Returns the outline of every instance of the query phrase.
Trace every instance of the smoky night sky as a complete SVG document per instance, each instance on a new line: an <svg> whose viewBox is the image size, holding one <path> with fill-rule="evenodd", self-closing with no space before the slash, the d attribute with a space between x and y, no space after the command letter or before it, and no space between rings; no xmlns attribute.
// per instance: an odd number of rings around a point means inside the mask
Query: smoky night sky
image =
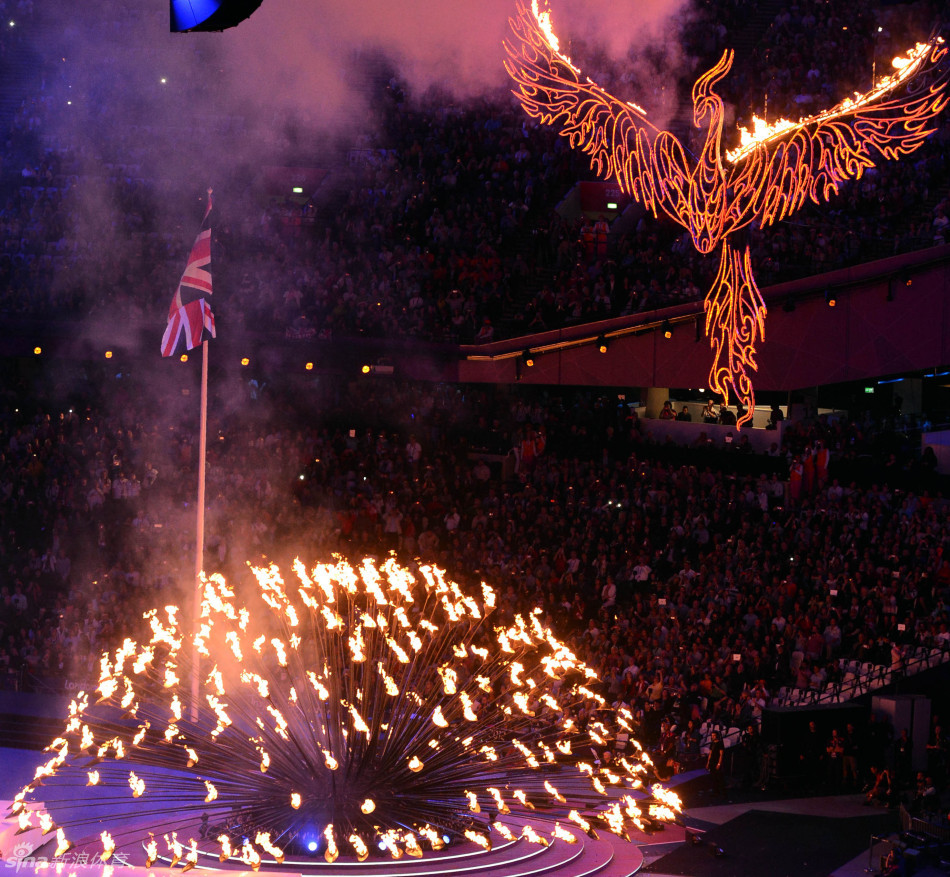
<svg viewBox="0 0 950 877"><path fill-rule="evenodd" d="M95 142L99 153L115 134L101 124L120 109L124 123L169 125L179 132L168 144L141 131L133 146L168 183L193 183L199 191L205 187L191 177L215 165L223 171L241 162L278 164L288 147L288 137L321 130L352 141L371 124L353 67L355 59L384 52L417 96L433 86L448 90L460 101L507 89L502 47L515 0L478 0L341 3L306 0L265 0L259 10L237 28L210 34L169 34L167 5L160 0L134 4L124 0L96 7L96 14L78 15L76 6L61 1L44 13L48 23L35 48L45 61L60 56L47 91L62 109L56 118L75 143ZM682 0L564 0L553 7L557 29L622 59L638 42L670 45L668 18L682 7ZM223 137L216 121L222 115L242 118L240 136ZM110 18L134 23L132 43L119 39Z"/></svg>

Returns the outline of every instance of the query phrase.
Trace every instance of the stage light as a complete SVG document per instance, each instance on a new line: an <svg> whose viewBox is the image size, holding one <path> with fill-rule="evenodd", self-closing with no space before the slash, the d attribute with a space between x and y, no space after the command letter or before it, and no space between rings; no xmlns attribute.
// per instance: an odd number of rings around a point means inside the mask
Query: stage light
<svg viewBox="0 0 950 877"><path fill-rule="evenodd" d="M830 290L825 290L824 297L825 297L825 301L828 307L836 307L837 302L834 293Z"/></svg>
<svg viewBox="0 0 950 877"><path fill-rule="evenodd" d="M261 4L262 0L170 0L170 32L206 31L221 31L236 26L251 16Z"/></svg>
<svg viewBox="0 0 950 877"><path fill-rule="evenodd" d="M606 354L609 348L609 343L605 336L601 335L597 340L597 348L598 352L602 354Z"/></svg>
<svg viewBox="0 0 950 877"><path fill-rule="evenodd" d="M33 351L35 355L39 355L42 353L42 349L40 346L36 346Z"/></svg>
<svg viewBox="0 0 950 877"><path fill-rule="evenodd" d="M318 847L318 843L314 840L312 840L307 843L307 850L312 853L317 851Z"/></svg>
<svg viewBox="0 0 950 877"><path fill-rule="evenodd" d="M661 330L664 338L669 339L671 338L673 333L672 326L668 319L662 323Z"/></svg>
<svg viewBox="0 0 950 877"><path fill-rule="evenodd" d="M313 362L307 362L305 365L305 369L308 371L312 371L314 367L314 366Z"/></svg>
<svg viewBox="0 0 950 877"><path fill-rule="evenodd" d="M533 367L535 363L535 361L531 352L530 349L525 349L522 353L522 360L528 368Z"/></svg>
<svg viewBox="0 0 950 877"><path fill-rule="evenodd" d="M105 350L105 358L110 360L113 356L113 352L111 350L107 350L106 352Z"/></svg>
<svg viewBox="0 0 950 877"><path fill-rule="evenodd" d="M246 367L247 366L248 366L250 361L248 357L243 357L241 360L241 365Z"/></svg>
<svg viewBox="0 0 950 877"><path fill-rule="evenodd" d="M913 277L909 273L905 271L901 276L901 281L904 286L910 287L913 282Z"/></svg>
<svg viewBox="0 0 950 877"><path fill-rule="evenodd" d="M186 363L188 360L188 355L186 354L182 354L180 358L181 363Z"/></svg>
<svg viewBox="0 0 950 877"><path fill-rule="evenodd" d="M371 366L367 364L364 364L361 368L362 375L363 374L369 374L371 371Z"/></svg>
<svg viewBox="0 0 950 877"><path fill-rule="evenodd" d="M295 194L303 194L303 188L298 186L296 186L292 188L292 193Z"/></svg>

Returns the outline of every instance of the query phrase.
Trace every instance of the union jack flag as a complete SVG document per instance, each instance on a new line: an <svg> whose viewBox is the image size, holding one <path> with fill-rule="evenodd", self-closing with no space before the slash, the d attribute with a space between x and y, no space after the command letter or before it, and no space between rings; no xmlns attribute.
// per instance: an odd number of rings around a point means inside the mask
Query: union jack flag
<svg viewBox="0 0 950 877"><path fill-rule="evenodd" d="M207 207L201 227L191 251L184 271L170 306L167 325L162 341L162 357L168 357L174 354L183 338L186 351L199 346L206 337L216 337L214 318L208 298L212 293L210 216L212 208L212 190L208 189Z"/></svg>

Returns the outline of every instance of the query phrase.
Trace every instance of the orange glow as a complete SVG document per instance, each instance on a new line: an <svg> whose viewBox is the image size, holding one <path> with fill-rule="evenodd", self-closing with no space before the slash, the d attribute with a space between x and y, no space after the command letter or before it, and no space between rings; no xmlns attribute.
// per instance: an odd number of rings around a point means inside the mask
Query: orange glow
<svg viewBox="0 0 950 877"><path fill-rule="evenodd" d="M939 67L947 52L940 37L918 46L894 62L895 73L876 82L870 92L849 97L827 110L797 122L782 120L769 124L753 116L752 130L739 129L739 146L730 152L723 148L724 104L714 87L730 72L735 53L727 49L717 63L697 79L692 91L694 126L706 131L705 142L694 159L674 135L653 125L641 107L614 97L584 75L560 50L549 12L533 0L530 10L519 0L511 24L514 38L506 43L506 68L516 85L515 95L528 115L557 128L573 147L585 152L598 176L615 179L620 188L657 216L661 212L688 231L697 250L704 255L720 248L719 272L704 302L706 330L714 354L708 384L728 406L731 393L747 411L737 420L739 428L751 420L755 403L752 381L757 343L764 338L766 308L754 279L748 245L732 246L729 236L755 222L764 227L789 217L809 200L817 204L837 193L842 183L858 178L880 158L896 159L915 151L935 129L934 120L947 106L948 71Z"/></svg>
<svg viewBox="0 0 950 877"><path fill-rule="evenodd" d="M789 131L818 123L824 123L872 105L874 101L890 92L916 74L926 62L928 54L938 50L943 41L938 37L933 43L919 43L904 56L894 58L892 64L898 72L877 81L871 90L865 93L857 93L852 97L846 98L830 109L795 122L783 119L770 123L753 114L752 131L739 127L740 147L726 153L726 160L734 164L751 152L758 144L778 140Z"/></svg>
<svg viewBox="0 0 950 877"><path fill-rule="evenodd" d="M37 799L47 776L91 786L98 801L114 798L117 813L129 812L129 796L164 821L128 831L116 826L102 832L103 859L120 855L129 844L145 845L147 862L157 861L156 836L165 837L170 863L195 868L200 853L238 860L254 872L285 854L273 841L289 835L280 827L311 819L333 784L332 772L350 775L370 746L392 746L382 769L365 759L361 793L336 798L334 823L313 826L326 840L326 861L345 855L364 861L372 843L383 843L393 858L422 856L422 842L436 851L444 844L429 817L469 826L464 835L471 843L490 850L489 828L470 814L516 814L517 830L495 823L501 836L547 846L551 804L587 807L567 801L579 785L606 796L606 785L635 787L647 756L633 751L610 770L575 761L570 754L608 743L608 727L596 720L583 732L569 714L577 708L592 714L606 707L596 674L543 626L541 609L513 618L496 619L497 593L484 581L476 599L432 566L410 571L391 558L379 564L368 558L355 568L337 556L332 563L294 564L295 580L286 582L277 566L255 567L240 596L219 575L203 578L197 632L174 604L144 613L147 643L127 639L115 651L101 655L97 701L81 691L71 703L68 729L46 748L52 757L13 802L21 829L55 830L55 814ZM223 820L236 811L264 814L247 819L255 833L193 835L187 822L178 822L177 832L157 833L178 819L179 798L196 804L187 811ZM633 823L618 810L606 827L622 838ZM172 809L162 809L171 792L158 768L168 764L176 771ZM310 771L300 772L296 758L301 743L307 746ZM654 794L655 803L675 810L677 797ZM545 740L532 733L539 714L546 724ZM194 655L200 655L197 689L191 687ZM575 809L570 818L585 831L594 831ZM422 788L418 800L393 788ZM571 843L577 838L568 830L550 835ZM441 811L429 809L436 796L444 798ZM121 728L114 723L117 708L125 718ZM245 768L236 782L233 762ZM200 706L200 723L188 718ZM564 794L545 777L557 778Z"/></svg>

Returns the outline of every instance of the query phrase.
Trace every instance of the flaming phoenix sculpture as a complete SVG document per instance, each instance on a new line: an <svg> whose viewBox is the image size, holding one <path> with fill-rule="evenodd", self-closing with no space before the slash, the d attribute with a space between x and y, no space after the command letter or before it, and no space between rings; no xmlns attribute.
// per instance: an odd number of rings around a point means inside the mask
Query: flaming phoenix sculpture
<svg viewBox="0 0 950 877"><path fill-rule="evenodd" d="M933 122L946 106L948 73L943 40L938 37L893 61L897 72L878 81L870 91L845 100L830 109L797 122L783 120L770 125L755 117L752 133L740 128L741 142L735 150L723 152L723 102L714 88L730 71L735 53L728 49L711 69L698 78L692 90L694 126L707 131L700 155L691 162L677 137L651 124L643 107L615 98L583 74L560 50L549 12L533 0L530 11L520 1L511 24L516 39L506 44L506 68L519 88L514 92L528 115L560 128L560 133L589 156L593 168L601 176L611 178L655 215L661 211L688 231L697 250L704 255L720 248L719 270L705 301L706 329L714 354L708 385L728 403L731 390L746 409L739 426L751 419L755 402L750 372L755 371L756 342L764 337L765 305L753 276L748 245L733 246L729 237L754 221L766 226L792 215L808 198L817 203L830 198L845 180L856 179L879 158L896 159L917 149L934 129Z"/></svg>
<svg viewBox="0 0 950 877"><path fill-rule="evenodd" d="M74 843L106 860L124 849L151 863L196 865L202 856L254 868L282 863L286 850L321 852L330 863L341 853L363 860L374 843L396 858L443 847L445 833L489 850L494 836L546 845L556 838L574 844L580 830L596 835L581 810L610 830L625 837L629 828L673 817L679 799L660 785L641 795L651 762L637 744L607 767L592 762L591 746L604 746L611 731L632 731L630 712L610 710L597 692L597 676L541 625L538 612L494 625L496 594L484 583L476 600L434 568L422 567L417 577L391 560L379 567L367 559L356 569L341 561L307 570L298 560L294 584L286 587L276 567L254 569L257 585L245 606L220 577L205 582L199 630L187 638L174 606L147 613L152 640L141 645L128 638L114 653L103 655L98 693L80 693L72 703L66 731L48 746L51 756L12 803L21 831L56 832L58 858ZM199 685L190 684L193 656L198 655Z"/></svg>

